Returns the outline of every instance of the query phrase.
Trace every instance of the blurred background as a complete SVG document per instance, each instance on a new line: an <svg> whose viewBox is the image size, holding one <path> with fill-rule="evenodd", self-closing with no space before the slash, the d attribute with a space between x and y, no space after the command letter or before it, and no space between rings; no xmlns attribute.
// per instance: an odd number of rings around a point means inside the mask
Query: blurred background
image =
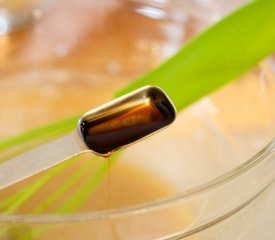
<svg viewBox="0 0 275 240"><path fill-rule="evenodd" d="M0 137L4 138L51 122L82 113L91 108L111 99L115 90L138 77L157 65L177 50L186 41L210 24L220 19L223 15L244 2L239 0L230 1L198 0L194 1L184 0L180 1L152 0L106 0L100 1L80 0L61 0L57 1L45 0L0 0Z"/></svg>

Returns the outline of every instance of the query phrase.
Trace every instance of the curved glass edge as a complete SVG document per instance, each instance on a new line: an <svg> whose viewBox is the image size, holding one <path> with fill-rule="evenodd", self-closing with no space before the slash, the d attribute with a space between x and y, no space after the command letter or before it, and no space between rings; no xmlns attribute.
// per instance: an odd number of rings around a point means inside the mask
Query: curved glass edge
<svg viewBox="0 0 275 240"><path fill-rule="evenodd" d="M44 223L67 222L90 221L105 218L119 218L125 216L140 214L150 211L155 211L176 205L183 204L191 204L196 201L196 205L207 196L207 202L210 199L224 203L224 201L221 194L232 192L241 194L241 198L236 199L232 197L232 201L227 200L227 206L222 204L223 212L219 208L215 213L211 209L211 214L207 216L207 219L202 219L197 223L195 225L200 225L221 216L225 213L229 212L237 206L239 206L251 199L269 184L270 184L275 177L273 171L264 171L266 170L275 169L275 163L274 159L275 151L275 139L273 139L266 147L242 164L228 172L202 185L175 196L162 199L152 202L138 205L130 207L112 210L82 213L57 215L58 214L50 214L32 215L28 214L24 215L10 215L0 214L0 221L14 223L20 222L27 223ZM256 181L252 179L258 179ZM193 223L192 228L194 227Z"/></svg>

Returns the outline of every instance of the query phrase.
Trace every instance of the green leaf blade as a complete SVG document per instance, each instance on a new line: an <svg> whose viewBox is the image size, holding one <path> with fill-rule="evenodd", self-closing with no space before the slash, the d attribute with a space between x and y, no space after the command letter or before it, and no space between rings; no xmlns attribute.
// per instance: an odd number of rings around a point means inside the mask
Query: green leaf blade
<svg viewBox="0 0 275 240"><path fill-rule="evenodd" d="M182 49L173 57L160 66L143 77L135 81L119 91L117 95L122 95L132 90L145 85L156 85L164 89L170 97L179 111L206 95L227 83L239 77L257 64L262 59L275 51L275 1L269 0L263 0L250 3L222 20L218 23L194 39Z"/></svg>

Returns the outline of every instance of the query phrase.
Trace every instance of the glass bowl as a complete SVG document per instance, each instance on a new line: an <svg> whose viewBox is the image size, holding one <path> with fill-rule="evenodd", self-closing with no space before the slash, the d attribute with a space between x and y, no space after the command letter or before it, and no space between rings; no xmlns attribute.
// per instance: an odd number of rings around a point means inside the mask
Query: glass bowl
<svg viewBox="0 0 275 240"><path fill-rule="evenodd" d="M273 204L275 197L274 176L275 162L274 147L275 89L274 58L269 58L241 78L197 102L179 114L175 123L163 131L126 149L109 160L99 159L91 160L88 154L69 160L65 168L56 167L19 183L0 192L0 239L138 239L184 239L189 240L206 239L210 240L255 239L269 240L275 237L273 226L275 211ZM0 83L1 93L0 109L2 115L0 133L2 139L57 121L63 122L5 141L0 154L0 160L4 161L39 144L63 135L73 128L78 115L113 98L113 92L160 63L172 54L191 37L244 1L236 1L143 1L80 1L71 1L44 2L32 10L36 20L25 25L22 29L0 36L0 43L4 50L0 52L1 79Z"/></svg>

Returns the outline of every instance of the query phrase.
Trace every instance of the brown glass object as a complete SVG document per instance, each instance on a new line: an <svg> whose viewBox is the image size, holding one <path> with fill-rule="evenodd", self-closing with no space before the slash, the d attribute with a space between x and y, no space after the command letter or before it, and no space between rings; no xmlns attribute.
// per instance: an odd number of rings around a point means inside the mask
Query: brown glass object
<svg viewBox="0 0 275 240"><path fill-rule="evenodd" d="M152 86L147 86L130 93L110 102L88 112L82 117L79 123L79 131L87 147L96 153L101 155L106 156L117 150L135 142L166 126L174 121L176 114L175 108L167 96L160 88Z"/></svg>

